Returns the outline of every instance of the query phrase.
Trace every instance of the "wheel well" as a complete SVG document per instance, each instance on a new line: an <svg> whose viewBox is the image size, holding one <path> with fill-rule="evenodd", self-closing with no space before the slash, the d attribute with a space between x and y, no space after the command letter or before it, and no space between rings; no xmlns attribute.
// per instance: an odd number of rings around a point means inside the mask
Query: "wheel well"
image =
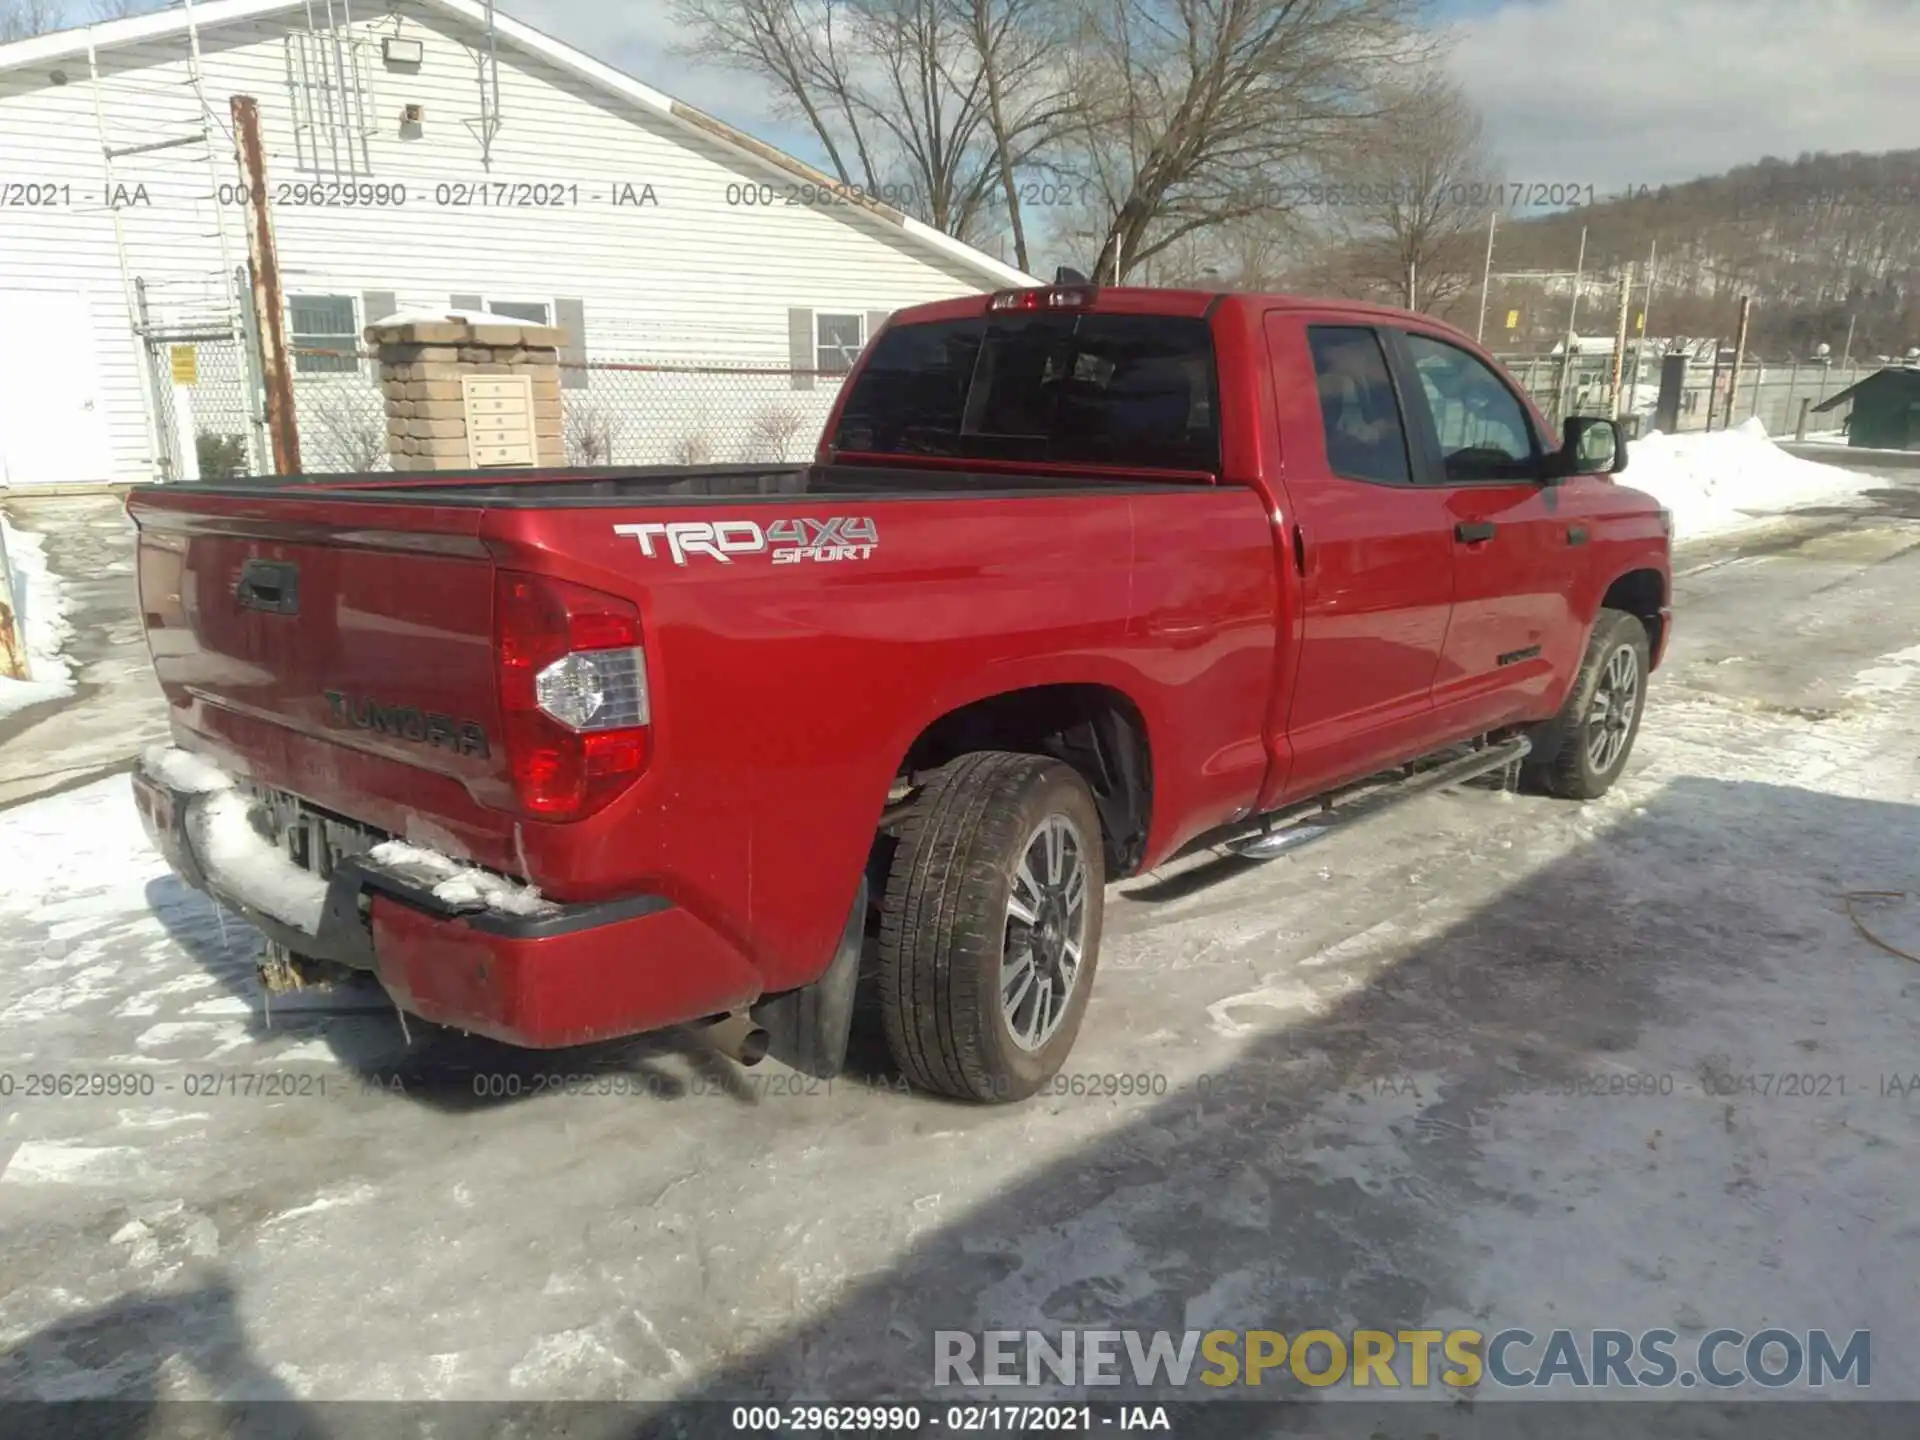
<svg viewBox="0 0 1920 1440"><path fill-rule="evenodd" d="M907 781L970 751L993 750L1049 755L1075 768L1088 783L1101 820L1108 878L1132 874L1144 856L1152 795L1151 755L1145 724L1136 707L1122 693L1101 685L1067 685L1035 687L988 697L955 710L934 721L915 739L899 769Z"/></svg>
<svg viewBox="0 0 1920 1440"><path fill-rule="evenodd" d="M1611 583L1601 602L1602 607L1630 613L1640 619L1647 630L1651 652L1656 656L1661 653L1662 608L1666 602L1665 583L1658 570L1642 569L1623 574Z"/></svg>

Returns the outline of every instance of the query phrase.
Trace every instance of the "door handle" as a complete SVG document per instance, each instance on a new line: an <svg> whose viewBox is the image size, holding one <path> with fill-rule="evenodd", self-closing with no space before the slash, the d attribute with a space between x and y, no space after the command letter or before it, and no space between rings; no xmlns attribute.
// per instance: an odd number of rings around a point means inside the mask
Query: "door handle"
<svg viewBox="0 0 1920 1440"><path fill-rule="evenodd" d="M1479 522L1460 522L1456 524L1454 533L1457 541L1469 544L1483 542L1493 538L1497 528L1493 522L1483 521Z"/></svg>
<svg viewBox="0 0 1920 1440"><path fill-rule="evenodd" d="M276 562L250 558L243 565L235 590L236 601L241 607L282 614L297 614L299 610L298 583L298 567L290 562Z"/></svg>

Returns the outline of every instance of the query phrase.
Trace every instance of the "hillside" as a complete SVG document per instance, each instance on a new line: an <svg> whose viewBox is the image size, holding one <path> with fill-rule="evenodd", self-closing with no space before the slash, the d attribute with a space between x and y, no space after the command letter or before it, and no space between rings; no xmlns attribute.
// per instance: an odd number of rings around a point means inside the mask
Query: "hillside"
<svg viewBox="0 0 1920 1440"><path fill-rule="evenodd" d="M1853 316L1855 357L1901 353L1920 342L1920 149L1876 154L1817 154L1790 161L1770 159L1684 184L1638 190L1626 197L1530 219L1501 220L1494 271L1572 270L1585 226L1587 246L1580 329L1589 333L1612 328L1619 272L1631 263L1636 269L1636 312L1650 248L1656 248L1651 333L1731 334L1738 297L1754 297L1752 347L1772 357L1806 355L1825 342L1838 358ZM1511 279L1494 283L1489 306L1488 340L1512 348L1535 348L1565 332L1566 286ZM1478 310L1478 284L1451 318ZM1514 308L1521 311L1521 326L1509 334L1503 323Z"/></svg>

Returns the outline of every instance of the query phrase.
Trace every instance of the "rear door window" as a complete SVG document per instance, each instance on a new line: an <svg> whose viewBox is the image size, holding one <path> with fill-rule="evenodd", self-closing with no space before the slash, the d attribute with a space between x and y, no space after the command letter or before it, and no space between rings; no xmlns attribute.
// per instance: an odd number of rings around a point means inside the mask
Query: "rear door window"
<svg viewBox="0 0 1920 1440"><path fill-rule="evenodd" d="M1217 392L1211 331L1206 321L1193 317L1019 313L891 328L883 332L849 396L833 444L845 452L1047 461L1203 471L1219 469Z"/></svg>
<svg viewBox="0 0 1920 1440"><path fill-rule="evenodd" d="M1335 475L1374 483L1409 484L1412 478L1407 441L1399 404L1380 338L1374 330L1364 327L1310 326L1308 332L1329 465Z"/></svg>

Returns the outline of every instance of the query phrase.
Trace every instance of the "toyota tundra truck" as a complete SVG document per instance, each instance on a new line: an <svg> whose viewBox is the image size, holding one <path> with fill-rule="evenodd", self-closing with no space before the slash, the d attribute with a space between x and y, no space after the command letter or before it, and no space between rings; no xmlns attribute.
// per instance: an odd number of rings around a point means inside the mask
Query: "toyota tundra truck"
<svg viewBox="0 0 1920 1440"><path fill-rule="evenodd" d="M1612 420L1572 417L1559 435L1484 350L1432 317L1342 301L1064 284L955 299L897 312L846 378L811 464L312 476L300 483L155 485L132 492L141 610L174 741L144 757L134 789L148 832L181 876L258 926L281 981L371 971L405 1013L526 1047L554 1047L695 1024L744 1061L770 1053L816 1075L842 1067L855 1008L874 1012L902 1076L925 1090L985 1102L1026 1097L1058 1070L1086 1020L1099 960L1105 886L1208 846L1276 857L1419 792L1497 773L1569 800L1597 798L1623 773L1670 630L1669 517L1653 499L1615 482L1628 450Z"/></svg>

